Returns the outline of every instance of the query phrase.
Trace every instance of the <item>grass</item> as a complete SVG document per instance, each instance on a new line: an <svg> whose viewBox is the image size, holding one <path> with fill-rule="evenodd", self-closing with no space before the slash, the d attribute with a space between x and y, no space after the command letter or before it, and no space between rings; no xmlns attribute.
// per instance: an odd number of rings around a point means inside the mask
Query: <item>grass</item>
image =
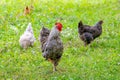
<svg viewBox="0 0 120 80"><path fill-rule="evenodd" d="M62 0L38 0L32 1L26 0L28 1L22 0L1 0L0 3L0 80L35 80L90 80L119 80L120 78L120 52L119 54L120 48L120 13L119 7L120 2L117 0ZM52 72L52 66L50 62L45 61L41 54L40 45L39 41L38 40L39 32L43 24L44 25L50 29L51 29L56 21L60 21L64 25L63 30L61 34L61 37L64 44L64 53L60 62L58 66L58 71L56 72ZM84 47L83 42L79 39L77 29L77 25L80 20L82 20L84 24L94 25L97 21L102 20L104 21L103 27L103 31L102 35L93 42L92 42L90 46ZM26 51L20 48L19 43L19 38L26 28L26 27L29 22L31 22L33 27L35 38L36 36L36 41L33 47L28 48ZM34 7L34 8L29 15L25 16L23 14L23 10L26 5L31 5L31 3Z"/></svg>

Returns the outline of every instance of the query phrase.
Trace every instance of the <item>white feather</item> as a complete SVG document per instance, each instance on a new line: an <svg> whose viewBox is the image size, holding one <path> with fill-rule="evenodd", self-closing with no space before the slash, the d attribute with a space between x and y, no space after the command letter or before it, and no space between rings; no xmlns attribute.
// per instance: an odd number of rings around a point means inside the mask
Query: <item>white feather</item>
<svg viewBox="0 0 120 80"><path fill-rule="evenodd" d="M22 48L26 48L30 46L31 44L31 47L34 43L35 39L33 32L31 23L29 23L27 27L25 32L23 33L25 34L22 34L19 40L20 45Z"/></svg>

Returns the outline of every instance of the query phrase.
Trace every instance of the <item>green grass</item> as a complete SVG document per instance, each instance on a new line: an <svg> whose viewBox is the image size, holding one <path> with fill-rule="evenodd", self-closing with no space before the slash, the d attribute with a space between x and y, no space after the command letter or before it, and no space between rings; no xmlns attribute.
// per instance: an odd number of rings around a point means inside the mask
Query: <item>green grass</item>
<svg viewBox="0 0 120 80"><path fill-rule="evenodd" d="M28 0L27 1L23 0L1 0L0 3L0 80L39 80L37 79L50 80L120 80L120 9L120 2L117 0L45 0L36 0L32 2ZM43 25L44 25L50 29L51 29L54 24L57 20L58 21L62 22L63 26L64 26L61 35L62 40L64 44L64 53L60 62L58 66L58 71L56 72L52 72L52 64L44 60L44 59L41 54L42 54L40 48L40 44L38 40L39 32L42 26ZM83 42L79 39L77 29L77 25L80 20L82 20L84 24L94 25L97 21L102 20L104 21L103 27L103 31L102 35L93 42L92 42L90 46L84 47ZM27 25L30 21L31 22L33 27L35 38L36 36L36 41L33 47L28 48L26 51L22 50L19 45L19 40L20 36L24 31L26 29ZM29 15L25 16L23 14L23 10L26 5L31 5L31 3L34 7L33 11Z"/></svg>

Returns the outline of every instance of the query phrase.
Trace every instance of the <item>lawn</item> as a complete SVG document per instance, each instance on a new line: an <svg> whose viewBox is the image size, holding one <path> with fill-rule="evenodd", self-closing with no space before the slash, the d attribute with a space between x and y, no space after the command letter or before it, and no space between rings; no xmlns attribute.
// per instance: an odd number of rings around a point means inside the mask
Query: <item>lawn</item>
<svg viewBox="0 0 120 80"><path fill-rule="evenodd" d="M120 1L118 0L33 0L35 1L29 0L1 0L0 3L0 80L120 80ZM61 38L64 44L64 52L61 60L58 66L57 65L58 71L54 72L52 70L52 64L46 61L45 60L42 56L42 54L40 48L40 43L38 40L40 29L41 29L43 25L51 29L56 21L62 22L63 26L63 30L61 34ZM94 25L94 24L100 20L104 20L103 27L103 32L101 36L93 41L89 46L85 47L82 41L79 39L77 27L78 23L81 19L82 20L84 24ZM30 47L26 50L21 49L19 42L20 35L23 33L27 26L29 22L31 22L36 40L36 41L33 47ZM25 16L23 14L24 9L28 4L28 6L33 5L33 8L34 7L30 14L29 14Z"/></svg>

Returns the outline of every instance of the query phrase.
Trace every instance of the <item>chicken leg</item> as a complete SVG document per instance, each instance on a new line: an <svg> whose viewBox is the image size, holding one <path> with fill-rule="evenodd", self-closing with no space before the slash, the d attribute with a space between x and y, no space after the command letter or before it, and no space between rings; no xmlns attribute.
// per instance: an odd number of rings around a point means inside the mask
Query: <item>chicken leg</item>
<svg viewBox="0 0 120 80"><path fill-rule="evenodd" d="M53 71L57 71L56 66L57 65L53 64Z"/></svg>
<svg viewBox="0 0 120 80"><path fill-rule="evenodd" d="M50 59L47 60L50 61L52 63L53 67L53 71L57 71L56 66L59 64L55 61Z"/></svg>

